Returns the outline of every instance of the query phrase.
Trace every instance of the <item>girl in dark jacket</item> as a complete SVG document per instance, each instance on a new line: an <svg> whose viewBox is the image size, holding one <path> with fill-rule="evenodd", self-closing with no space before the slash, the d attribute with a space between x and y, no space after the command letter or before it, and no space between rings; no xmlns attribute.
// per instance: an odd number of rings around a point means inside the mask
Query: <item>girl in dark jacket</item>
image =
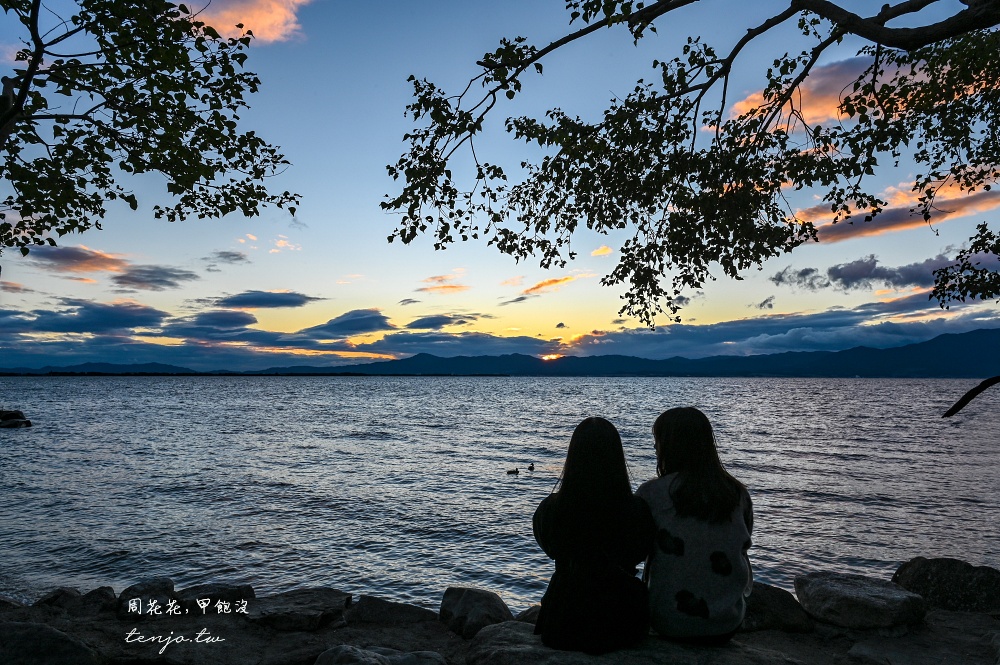
<svg viewBox="0 0 1000 665"><path fill-rule="evenodd" d="M543 500L534 514L533 529L536 540L548 556L555 560L555 570L543 599L535 630L546 646L599 654L631 645L646 637L649 627L648 595L644 584L635 577L637 564L645 559L651 551L654 526L648 506L632 492L620 437L614 426L604 418L585 419L573 432L558 490Z"/></svg>

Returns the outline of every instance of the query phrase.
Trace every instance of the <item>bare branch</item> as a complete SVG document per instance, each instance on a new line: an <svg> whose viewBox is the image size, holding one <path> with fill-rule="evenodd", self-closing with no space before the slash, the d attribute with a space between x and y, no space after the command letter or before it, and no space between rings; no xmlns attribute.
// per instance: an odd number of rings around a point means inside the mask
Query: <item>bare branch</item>
<svg viewBox="0 0 1000 665"><path fill-rule="evenodd" d="M1000 2L993 0L972 3L969 7L940 22L916 28L890 28L883 25L890 19L905 13L912 13L937 0L911 0L895 7L896 11L890 8L873 17L865 18L825 0L792 0L792 6L798 10L812 12L832 22L844 31L864 38L874 43L910 51L975 30L989 28L1000 24Z"/></svg>

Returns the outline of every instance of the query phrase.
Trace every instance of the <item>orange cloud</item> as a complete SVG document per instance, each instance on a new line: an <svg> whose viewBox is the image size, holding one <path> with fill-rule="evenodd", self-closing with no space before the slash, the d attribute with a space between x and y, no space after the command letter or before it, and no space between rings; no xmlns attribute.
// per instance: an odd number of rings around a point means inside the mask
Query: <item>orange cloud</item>
<svg viewBox="0 0 1000 665"><path fill-rule="evenodd" d="M841 97L846 92L851 92L850 86L867 68L872 62L872 58L862 56L813 68L799 89L799 93L794 99L795 106L800 109L806 122L811 125L840 120L841 116L839 109ZM735 117L765 104L762 91L756 91L731 106L731 116ZM888 78L892 74L888 72L883 77Z"/></svg>
<svg viewBox="0 0 1000 665"><path fill-rule="evenodd" d="M421 281L432 286L422 287L415 291L433 293L455 293L471 289L466 285L451 283L456 279L465 271L459 268L453 271L454 274L431 276Z"/></svg>
<svg viewBox="0 0 1000 665"><path fill-rule="evenodd" d="M894 207L887 208L870 222L859 221L820 224L816 227L820 242L837 242L851 238L871 236L913 228L927 224L921 214L910 211L917 203L912 196L908 199L890 194L887 198L894 203L903 203ZM981 191L956 198L940 199L936 200L935 209L931 211L930 222L941 222L990 211L1000 207L1000 192L990 191ZM828 206L816 206L796 213L799 218L813 222L833 218Z"/></svg>
<svg viewBox="0 0 1000 665"><path fill-rule="evenodd" d="M524 276L518 276L513 278L508 279L501 282L501 286L521 286L523 282Z"/></svg>
<svg viewBox="0 0 1000 665"><path fill-rule="evenodd" d="M200 18L217 29L222 34L229 37L238 36L241 31L234 26L241 24L247 29L252 31L256 38L266 43L284 41L301 36L301 26L298 21L297 12L301 6L308 4L310 0L213 0L209 6L205 8Z"/></svg>
<svg viewBox="0 0 1000 665"><path fill-rule="evenodd" d="M81 245L77 247L40 247L32 251L29 257L34 263L47 270L64 273L124 272L131 264L120 255L102 252Z"/></svg>
<svg viewBox="0 0 1000 665"><path fill-rule="evenodd" d="M583 275L572 275L563 277L544 280L522 291L522 295L534 295L557 290L563 285L580 278Z"/></svg>
<svg viewBox="0 0 1000 665"><path fill-rule="evenodd" d="M10 293L27 293L34 292L33 290L19 283L6 281L0 281L0 291L4 291Z"/></svg>
<svg viewBox="0 0 1000 665"><path fill-rule="evenodd" d="M605 245L603 245L591 252L591 256L602 256L610 254L615 250Z"/></svg>
<svg viewBox="0 0 1000 665"><path fill-rule="evenodd" d="M470 289L469 286L457 284L440 284L432 286L417 288L416 291L434 293L453 293L465 291Z"/></svg>

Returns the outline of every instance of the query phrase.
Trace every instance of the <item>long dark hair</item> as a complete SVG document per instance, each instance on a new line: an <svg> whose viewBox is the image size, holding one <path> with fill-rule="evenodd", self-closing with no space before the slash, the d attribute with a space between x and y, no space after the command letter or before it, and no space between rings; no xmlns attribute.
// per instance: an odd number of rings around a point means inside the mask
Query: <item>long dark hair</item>
<svg viewBox="0 0 1000 665"><path fill-rule="evenodd" d="M559 502L565 512L599 519L604 516L613 515L632 495L631 485L626 464L620 435L612 423L601 417L591 417L586 419L575 428L569 446L558 490Z"/></svg>
<svg viewBox="0 0 1000 665"><path fill-rule="evenodd" d="M746 491L745 487L722 467L717 450L713 430L706 415L694 407L681 407L665 411L658 417L653 426L657 457L657 475L661 477L673 473L678 474L669 491L678 516L689 516L715 523L727 522Z"/></svg>

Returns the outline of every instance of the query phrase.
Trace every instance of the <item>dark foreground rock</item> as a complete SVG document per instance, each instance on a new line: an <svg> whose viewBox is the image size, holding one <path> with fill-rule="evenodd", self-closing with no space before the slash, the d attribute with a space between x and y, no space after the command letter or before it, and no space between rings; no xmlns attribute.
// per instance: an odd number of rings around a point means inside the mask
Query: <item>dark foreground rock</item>
<svg viewBox="0 0 1000 665"><path fill-rule="evenodd" d="M859 575L824 572L817 572L797 577L795 581L796 594L803 608L815 619L839 626L850 628L885 628L919 623L925 615L926 603L923 598L889 581Z"/></svg>
<svg viewBox="0 0 1000 665"><path fill-rule="evenodd" d="M903 564L893 576L892 581L904 588L923 597L930 605L949 610L975 612L1000 613L1000 571L986 566L975 567L968 563L952 558L931 558L917 557Z"/></svg>
<svg viewBox="0 0 1000 665"><path fill-rule="evenodd" d="M502 622L514 620L514 616L498 594L490 591L465 587L450 587L445 591L440 611L440 618L451 630L467 639L472 638L484 627Z"/></svg>
<svg viewBox="0 0 1000 665"><path fill-rule="evenodd" d="M533 634L532 611L521 612L517 621L497 594L479 589L451 588L439 614L429 609L368 596L356 597L331 588L309 588L258 598L250 586L238 584L204 585L176 592L170 579L161 578L134 585L117 597L108 586L83 594L74 589L58 588L28 606L15 602L0 603L0 665L429 665L581 665L590 664L655 665L875 665L997 665L1000 660L1000 618L987 613L949 611L932 606L917 623L895 621L879 628L881 613L864 610L866 628L838 625L822 618L822 611L810 618L790 592L756 583L743 629L724 647L705 647L677 644L651 636L634 648L600 656L549 649ZM825 575L825 593L832 606L842 607L883 588L867 581L860 588L843 582L843 576ZM140 614L128 611L129 600L137 598L170 606L174 611ZM476 632L472 638L462 638L454 630Z"/></svg>
<svg viewBox="0 0 1000 665"><path fill-rule="evenodd" d="M748 632L764 630L778 630L796 633L810 632L814 630L814 623L792 594L783 589L760 582L754 582L751 595L747 600L747 608L741 631Z"/></svg>
<svg viewBox="0 0 1000 665"><path fill-rule="evenodd" d="M41 623L0 621L0 663L7 665L79 665L98 665L102 662L95 651L79 640L49 626Z"/></svg>

